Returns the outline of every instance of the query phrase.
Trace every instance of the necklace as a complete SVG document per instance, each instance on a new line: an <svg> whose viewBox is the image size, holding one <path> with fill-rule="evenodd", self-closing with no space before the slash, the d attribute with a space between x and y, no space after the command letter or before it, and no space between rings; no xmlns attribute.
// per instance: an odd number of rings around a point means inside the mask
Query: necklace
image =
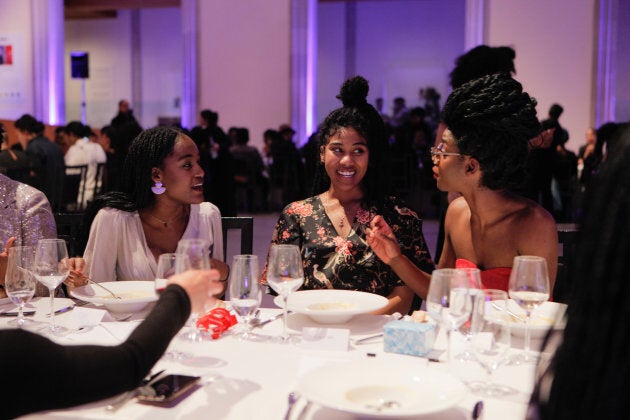
<svg viewBox="0 0 630 420"><path fill-rule="evenodd" d="M339 219L338 224L339 229L343 229L345 225L346 217L346 213L345 209L341 203L339 203L340 206L343 212L342 213L342 217ZM327 210L329 209L330 199L330 193L328 190L326 193L326 199L324 204L324 208ZM360 205L360 203L352 206L350 214L353 214L353 220Z"/></svg>
<svg viewBox="0 0 630 420"><path fill-rule="evenodd" d="M169 220L163 220L155 216L149 212L145 213L152 218L158 221L162 224L164 228L168 228L169 224L171 224L187 213L188 212L181 213Z"/></svg>

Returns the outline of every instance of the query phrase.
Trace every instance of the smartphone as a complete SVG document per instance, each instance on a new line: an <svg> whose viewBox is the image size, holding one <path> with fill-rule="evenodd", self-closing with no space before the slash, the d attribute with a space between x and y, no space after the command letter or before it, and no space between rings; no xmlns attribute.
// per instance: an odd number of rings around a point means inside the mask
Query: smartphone
<svg viewBox="0 0 630 420"><path fill-rule="evenodd" d="M159 379L151 384L150 386L155 391L155 395L139 395L137 400L155 402L168 402L180 396L193 387L201 378L197 376L177 375L170 374Z"/></svg>

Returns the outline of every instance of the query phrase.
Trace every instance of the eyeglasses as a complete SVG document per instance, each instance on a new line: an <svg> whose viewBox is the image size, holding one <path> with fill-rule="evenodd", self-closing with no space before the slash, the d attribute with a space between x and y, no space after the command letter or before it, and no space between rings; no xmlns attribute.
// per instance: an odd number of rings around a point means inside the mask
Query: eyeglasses
<svg viewBox="0 0 630 420"><path fill-rule="evenodd" d="M443 149L445 144L442 142L436 147L432 147L430 150L432 161L434 165L438 165L440 161L441 157L446 156L464 156L464 155L460 153L456 153L444 152Z"/></svg>

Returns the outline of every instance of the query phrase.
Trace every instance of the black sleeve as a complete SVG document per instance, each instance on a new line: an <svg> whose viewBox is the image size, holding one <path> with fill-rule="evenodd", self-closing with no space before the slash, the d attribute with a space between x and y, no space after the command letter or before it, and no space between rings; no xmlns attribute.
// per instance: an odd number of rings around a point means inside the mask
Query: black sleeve
<svg viewBox="0 0 630 420"><path fill-rule="evenodd" d="M2 375L0 382L0 394L2 398L0 405L0 418L10 418L37 411L74 406L112 396L137 386L163 354L170 341L185 323L190 313L190 301L184 289L176 285L170 285L161 296L155 307L144 321L136 328L125 342L116 346L101 346L89 345L65 346L54 343L46 338L24 330L0 330L0 371Z"/></svg>

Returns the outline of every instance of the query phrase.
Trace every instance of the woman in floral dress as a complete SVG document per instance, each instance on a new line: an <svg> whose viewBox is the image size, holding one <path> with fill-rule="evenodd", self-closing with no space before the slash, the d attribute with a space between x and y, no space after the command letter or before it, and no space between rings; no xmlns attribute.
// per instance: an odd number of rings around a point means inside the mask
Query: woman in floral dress
<svg viewBox="0 0 630 420"><path fill-rule="evenodd" d="M361 291L379 294L388 298L390 303L378 313L408 312L414 297L413 293L393 270L375 255L366 241L367 230L374 216L381 215L395 231L404 255L426 274L426 281L434 267L422 233L422 221L416 213L406 208L395 198L387 196L388 146L382 119L374 108L367 103L368 82L358 75L345 82L338 97L343 103L343 107L333 111L326 119L319 131L320 147L320 163L315 181L315 190L318 194L305 200L293 202L283 210L272 237L272 244L295 244L299 246L303 257L305 278L303 289L318 289L329 288ZM261 281L266 284L266 269Z"/></svg>

